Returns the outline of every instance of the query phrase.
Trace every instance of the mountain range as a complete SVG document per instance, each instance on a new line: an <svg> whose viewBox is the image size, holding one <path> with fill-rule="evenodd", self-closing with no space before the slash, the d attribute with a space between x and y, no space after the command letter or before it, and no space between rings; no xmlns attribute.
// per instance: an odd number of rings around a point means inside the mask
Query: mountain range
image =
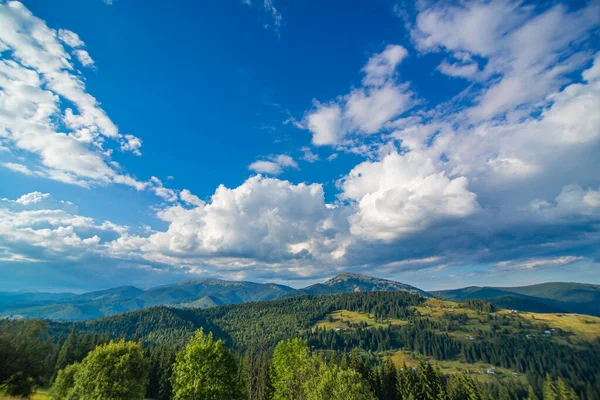
<svg viewBox="0 0 600 400"><path fill-rule="evenodd" d="M554 282L518 287L484 287L472 286L459 289L438 291L430 291L433 296L449 300L485 299L502 308L515 309L524 311L541 312L572 313L586 314L600 316L600 285L580 283Z"/></svg>
<svg viewBox="0 0 600 400"><path fill-rule="evenodd" d="M384 291L404 291L426 297L438 297L447 300L485 299L502 308L536 312L573 312L600 316L600 286L596 285L572 283L552 283L512 288L490 287L468 287L460 289L428 292L403 283L352 273L342 273L329 280L300 289L272 283L259 283L210 279L186 280L178 283L151 288L145 290L131 286L125 286L80 294L66 293L36 293L0 292L0 317L17 318L40 318L61 321L75 321L86 320L154 306L161 306L204 308L223 305L279 299L310 294L318 295L353 292Z"/></svg>

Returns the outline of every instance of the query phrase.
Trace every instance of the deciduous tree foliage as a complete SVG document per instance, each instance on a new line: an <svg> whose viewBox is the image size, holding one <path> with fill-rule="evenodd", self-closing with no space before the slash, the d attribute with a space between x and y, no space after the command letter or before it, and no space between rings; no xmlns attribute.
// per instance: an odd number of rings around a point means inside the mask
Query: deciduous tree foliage
<svg viewBox="0 0 600 400"><path fill-rule="evenodd" d="M353 370L344 369L336 365L327 366L322 364L315 379L306 383L305 388L307 395L306 400L344 400L348 399L361 400L376 400L374 395L363 381L362 376L357 372Z"/></svg>
<svg viewBox="0 0 600 400"><path fill-rule="evenodd" d="M135 342L126 342L122 340L98 346L95 350L91 351L83 360L78 370L74 375L74 389L73 398L95 400L103 400L144 399L148 369L148 363L145 359L141 345Z"/></svg>
<svg viewBox="0 0 600 400"><path fill-rule="evenodd" d="M305 341L298 339L294 339L287 341L283 341L278 344L273 355L272 372L273 400L319 400L323 399L338 400L350 399L363 400L375 400L374 396L359 373L353 370L344 369L334 364L327 366L324 361L315 355L311 355Z"/></svg>
<svg viewBox="0 0 600 400"><path fill-rule="evenodd" d="M65 367L63 370L59 370L53 385L48 395L54 400L65 400L76 399L78 397L75 391L75 375L80 371L81 364L75 363Z"/></svg>
<svg viewBox="0 0 600 400"><path fill-rule="evenodd" d="M214 341L212 333L205 335L202 329L199 329L184 350L177 354L176 362L173 368L173 394L175 400L218 400L223 399L236 400L245 398L244 387L238 376L238 367L236 359L230 351L226 349L222 340Z"/></svg>

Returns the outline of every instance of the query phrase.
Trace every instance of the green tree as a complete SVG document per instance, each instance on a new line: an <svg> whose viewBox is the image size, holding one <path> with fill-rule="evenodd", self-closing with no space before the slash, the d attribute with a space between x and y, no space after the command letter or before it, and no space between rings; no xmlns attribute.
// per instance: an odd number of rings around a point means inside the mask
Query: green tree
<svg viewBox="0 0 600 400"><path fill-rule="evenodd" d="M557 395L557 391L554 382L550 376L551 375L547 375L546 377L546 381L544 382L543 393L543 399L546 400L559 400L559 397Z"/></svg>
<svg viewBox="0 0 600 400"><path fill-rule="evenodd" d="M483 393L477 381L465 373L461 374L456 374L451 377L448 384L448 398L451 400L479 400L483 399Z"/></svg>
<svg viewBox="0 0 600 400"><path fill-rule="evenodd" d="M73 327L60 349L55 367L57 371L63 369L67 366L77 361L77 338L76 334L75 327Z"/></svg>
<svg viewBox="0 0 600 400"><path fill-rule="evenodd" d="M539 400L538 397L535 392L532 386L529 386L528 389L528 396L526 400Z"/></svg>
<svg viewBox="0 0 600 400"><path fill-rule="evenodd" d="M243 383L238 379L238 370L236 360L232 353L226 349L222 340L214 341L212 333L205 335L202 329L199 329L184 350L177 354L176 362L173 368L173 392L175 400L236 400L245 398Z"/></svg>
<svg viewBox="0 0 600 400"><path fill-rule="evenodd" d="M80 371L81 364L77 363L74 363L59 371L52 387L49 393L50 397L55 400L63 400L77 399L77 395L75 392L75 375Z"/></svg>
<svg viewBox="0 0 600 400"><path fill-rule="evenodd" d="M141 345L135 342L126 342L122 340L98 346L85 357L79 370L74 376L75 386L75 395L88 400L119 400L128 399L135 400L144 398L148 371L148 364L144 357Z"/></svg>
<svg viewBox="0 0 600 400"><path fill-rule="evenodd" d="M47 383L51 372L46 361L46 356L52 352L52 343L46 339L48 323L37 320L27 320L25 321L0 321L0 389L4 386L6 391L15 395L26 396L35 386Z"/></svg>
<svg viewBox="0 0 600 400"><path fill-rule="evenodd" d="M5 384L5 394L12 396L17 396L27 398L33 393L35 382L33 378L22 372L18 372L10 377Z"/></svg>
<svg viewBox="0 0 600 400"><path fill-rule="evenodd" d="M364 382L361 375L353 370L346 370L334 364L330 366L322 365L318 374L315 378L304 383L304 390L306 393L306 400L345 400L349 399L358 400L375 400L375 397Z"/></svg>
<svg viewBox="0 0 600 400"><path fill-rule="evenodd" d="M567 385L564 381L563 379L559 378L556 383L555 386L558 397L558 399L563 400L578 400L578 397L574 390Z"/></svg>
<svg viewBox="0 0 600 400"><path fill-rule="evenodd" d="M281 341L275 348L272 360L272 369L271 376L273 389L274 391L273 396L274 400L306 400L305 383L310 380L315 376L317 369L309 353L306 342L300 339L293 339L286 341Z"/></svg>

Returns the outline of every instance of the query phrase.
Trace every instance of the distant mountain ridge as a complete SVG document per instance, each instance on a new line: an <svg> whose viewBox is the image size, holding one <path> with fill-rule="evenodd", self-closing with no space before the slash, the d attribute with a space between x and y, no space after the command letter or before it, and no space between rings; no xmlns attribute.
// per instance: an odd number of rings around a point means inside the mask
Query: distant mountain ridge
<svg viewBox="0 0 600 400"><path fill-rule="evenodd" d="M187 280L174 284L160 286L144 290L131 286L126 286L80 294L62 294L58 295L34 293L29 300L26 294L0 293L0 317L42 318L63 321L76 321L97 318L114 314L156 306L195 307L203 308L229 304L235 304L278 299L309 294L330 294L360 291L405 291L427 297L432 297L428 292L403 283L352 273L343 273L323 283L312 285L303 289L294 289L288 286L271 283L262 284L242 281L229 281L214 279L201 279ZM16 299L20 301L10 301Z"/></svg>
<svg viewBox="0 0 600 400"><path fill-rule="evenodd" d="M485 299L503 308L511 308L526 311L549 312L564 312L585 314L600 316L600 285L565 282L553 282L517 287L484 287L472 286L459 289L436 291L430 293L445 300Z"/></svg>
<svg viewBox="0 0 600 400"><path fill-rule="evenodd" d="M325 281L300 289L272 283L260 283L211 279L196 279L155 287L145 290L130 285L80 294L66 293L26 293L0 292L0 317L21 318L39 318L63 321L81 321L156 306L204 308L232 304L280 299L304 295L321 295L352 292L387 291L404 291L426 297L439 297L446 300L484 299L502 308L545 313L576 313L600 316L600 285L558 282L518 287L483 287L473 286L459 289L427 292L415 287L399 282L346 272Z"/></svg>

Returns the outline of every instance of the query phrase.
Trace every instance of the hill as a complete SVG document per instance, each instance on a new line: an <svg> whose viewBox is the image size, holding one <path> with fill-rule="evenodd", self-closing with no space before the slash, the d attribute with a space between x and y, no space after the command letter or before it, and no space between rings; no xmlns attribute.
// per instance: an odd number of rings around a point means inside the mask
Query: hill
<svg viewBox="0 0 600 400"><path fill-rule="evenodd" d="M568 312L600 316L600 285L557 282L539 284L520 287L481 287L473 286L459 289L430 292L435 296L449 300L486 299L502 307L509 307L525 311L539 311L544 309L548 312Z"/></svg>
<svg viewBox="0 0 600 400"><path fill-rule="evenodd" d="M242 281L230 281L214 279L204 279L186 280L175 284L165 285L144 290L131 286L120 287L77 295L73 294L61 294L54 297L50 294L20 294L19 301L10 301L16 297L5 294L5 302L0 292L0 317L23 318L40 318L61 321L81 321L154 306L196 307L204 308L222 305L271 300L310 294L320 295L362 291L404 291L430 298L429 294L417 288L398 282L350 273L343 273L325 282L296 290L287 286L271 283L262 284Z"/></svg>

